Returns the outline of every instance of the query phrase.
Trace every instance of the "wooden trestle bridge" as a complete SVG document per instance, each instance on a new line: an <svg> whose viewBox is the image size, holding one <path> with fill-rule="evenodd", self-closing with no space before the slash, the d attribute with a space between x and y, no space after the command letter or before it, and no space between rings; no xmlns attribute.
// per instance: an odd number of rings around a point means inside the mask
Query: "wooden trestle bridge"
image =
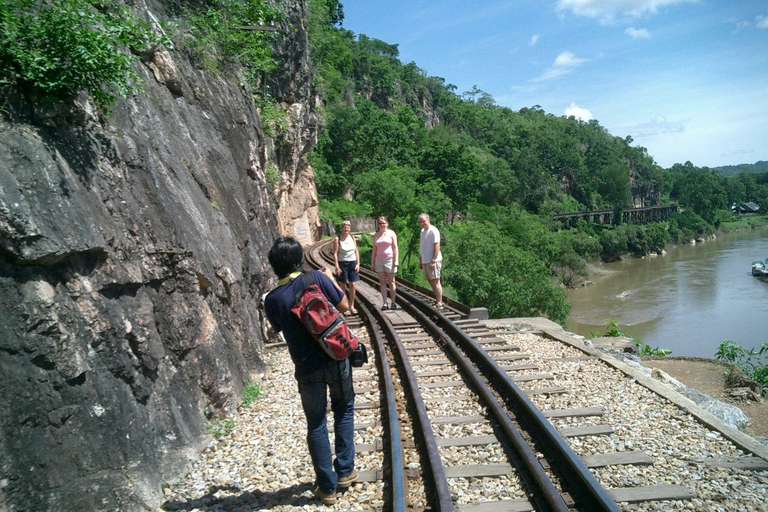
<svg viewBox="0 0 768 512"><path fill-rule="evenodd" d="M615 223L640 224L669 220L676 211L678 207L675 203L671 204L637 208L628 208L620 211L621 219L614 219L617 212L613 210L582 211L578 212L564 213L553 215L553 219L562 221L566 227L573 227L579 219L585 219L587 222L595 224L611 224Z"/></svg>

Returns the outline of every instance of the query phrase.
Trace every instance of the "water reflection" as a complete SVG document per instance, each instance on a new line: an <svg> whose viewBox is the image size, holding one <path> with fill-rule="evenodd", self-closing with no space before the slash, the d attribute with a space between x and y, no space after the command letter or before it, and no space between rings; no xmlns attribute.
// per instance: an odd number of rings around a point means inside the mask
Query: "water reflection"
<svg viewBox="0 0 768 512"><path fill-rule="evenodd" d="M623 330L650 345L672 349L674 355L713 357L719 344L725 339L732 339L747 348L758 347L768 340L768 285L751 276L750 265L752 261L768 257L768 229L762 229L722 235L716 240L696 245L671 248L666 256L600 265L599 269L610 275L595 278L596 284L569 291L568 296L573 308L567 323L568 330L584 335L594 332L603 332L608 317L614 319Z"/></svg>

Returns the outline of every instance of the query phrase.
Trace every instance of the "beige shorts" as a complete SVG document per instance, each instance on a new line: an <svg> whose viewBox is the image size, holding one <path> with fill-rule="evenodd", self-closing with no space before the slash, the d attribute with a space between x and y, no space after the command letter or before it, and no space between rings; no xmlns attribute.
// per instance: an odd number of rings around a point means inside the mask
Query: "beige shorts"
<svg viewBox="0 0 768 512"><path fill-rule="evenodd" d="M423 276L426 280L441 279L441 273L442 261L437 261L431 269L429 263L422 263Z"/></svg>
<svg viewBox="0 0 768 512"><path fill-rule="evenodd" d="M394 269L393 268L393 259L391 256L390 258L380 259L378 258L374 260L374 269L377 273L380 272L393 273Z"/></svg>

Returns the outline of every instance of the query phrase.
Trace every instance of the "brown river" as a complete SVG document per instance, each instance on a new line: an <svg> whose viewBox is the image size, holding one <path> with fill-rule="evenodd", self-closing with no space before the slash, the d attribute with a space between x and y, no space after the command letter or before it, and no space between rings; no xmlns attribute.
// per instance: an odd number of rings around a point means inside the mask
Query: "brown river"
<svg viewBox="0 0 768 512"><path fill-rule="evenodd" d="M653 347L670 348L673 356L714 357L720 343L726 339L733 340L745 348L758 348L768 341L768 283L751 276L751 262L768 258L768 227L719 235L717 239L697 244L673 247L663 256L598 265L599 275L588 277L596 284L567 291L568 297L573 307L567 321L567 330L586 336L591 332L604 332L608 317L614 319L623 331Z"/></svg>

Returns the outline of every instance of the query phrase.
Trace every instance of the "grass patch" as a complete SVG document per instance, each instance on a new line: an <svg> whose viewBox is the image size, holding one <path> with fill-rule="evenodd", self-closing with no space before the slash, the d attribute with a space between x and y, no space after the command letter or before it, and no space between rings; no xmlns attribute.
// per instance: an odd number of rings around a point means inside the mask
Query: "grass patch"
<svg viewBox="0 0 768 512"><path fill-rule="evenodd" d="M243 406L247 407L255 401L263 396L263 390L260 383L252 383L247 380L244 383L244 387Z"/></svg>
<svg viewBox="0 0 768 512"><path fill-rule="evenodd" d="M228 435L232 432L236 424L235 420L231 418L220 418L215 420L207 422L205 425L207 433L218 439L219 439Z"/></svg>

